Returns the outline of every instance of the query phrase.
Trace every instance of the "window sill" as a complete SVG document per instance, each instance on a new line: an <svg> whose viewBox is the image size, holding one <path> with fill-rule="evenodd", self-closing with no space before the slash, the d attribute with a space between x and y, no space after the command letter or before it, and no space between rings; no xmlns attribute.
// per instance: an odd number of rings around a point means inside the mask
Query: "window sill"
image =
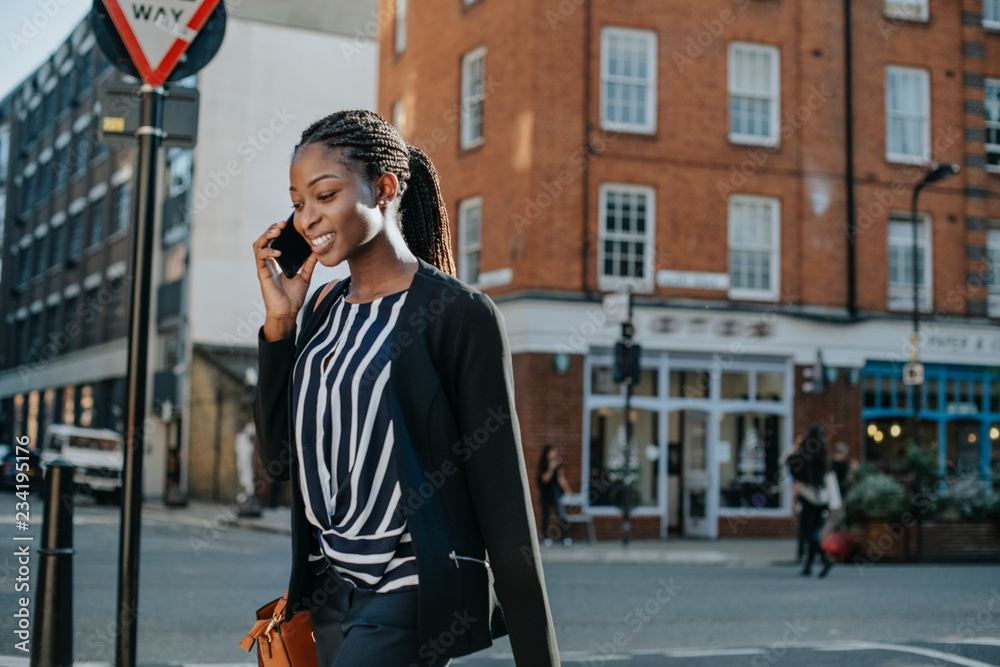
<svg viewBox="0 0 1000 667"><path fill-rule="evenodd" d="M736 301L750 301L772 303L777 303L781 301L779 291L765 291L736 289L732 289L727 292L728 299Z"/></svg>
<svg viewBox="0 0 1000 667"><path fill-rule="evenodd" d="M731 143L739 145L749 145L773 148L780 148L780 140L775 138L763 137L752 135L729 134L728 138Z"/></svg>
<svg viewBox="0 0 1000 667"><path fill-rule="evenodd" d="M127 236L128 228L117 230L109 234L105 240L105 245L112 242L120 239Z"/></svg>
<svg viewBox="0 0 1000 667"><path fill-rule="evenodd" d="M642 294L653 295L655 288L651 281L632 279L612 276L598 275L598 289L603 292L615 292L626 286L630 286L633 294Z"/></svg>
<svg viewBox="0 0 1000 667"><path fill-rule="evenodd" d="M485 142L485 138L483 136L477 140L473 142L465 143L460 141L460 145L459 147L461 152L470 151L478 148L482 146Z"/></svg>
<svg viewBox="0 0 1000 667"><path fill-rule="evenodd" d="M995 21L984 19L982 23L983 28L988 31L993 31L1000 32L1000 21Z"/></svg>
<svg viewBox="0 0 1000 667"><path fill-rule="evenodd" d="M645 136L655 136L657 132L656 125L640 126L629 124L612 123L602 119L599 124L600 129L619 133L640 135Z"/></svg>
<svg viewBox="0 0 1000 667"><path fill-rule="evenodd" d="M890 12L885 12L885 17L896 21L903 21L907 22L929 24L929 16L927 15L920 17L915 17L911 15L894 14Z"/></svg>
<svg viewBox="0 0 1000 667"><path fill-rule="evenodd" d="M929 157L920 157L903 155L887 154L885 158L888 163L893 164L909 165L930 166L932 162Z"/></svg>

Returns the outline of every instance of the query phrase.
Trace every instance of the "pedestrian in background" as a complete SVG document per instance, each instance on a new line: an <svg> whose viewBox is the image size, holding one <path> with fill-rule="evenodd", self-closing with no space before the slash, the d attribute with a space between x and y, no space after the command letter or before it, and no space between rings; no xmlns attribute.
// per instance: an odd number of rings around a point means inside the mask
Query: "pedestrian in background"
<svg viewBox="0 0 1000 667"><path fill-rule="evenodd" d="M796 440L796 448L785 458L792 475L798 484L798 498L802 507L800 515L800 534L804 535L808 544L808 550L801 574L806 577L811 574L813 560L818 556L822 564L822 568L819 574L821 578L827 575L833 563L821 547L819 534L823 521L823 513L827 510L828 498L825 488L825 475L830 468L825 432L821 425L816 424L810 427L805 437L799 436Z"/></svg>
<svg viewBox="0 0 1000 667"><path fill-rule="evenodd" d="M293 153L290 174L293 219L272 224L253 244L267 316L259 332L259 368L255 416L261 460L271 479L292 481L292 562L286 618L301 610L311 610L319 667L366 667L370 665L447 665L449 658L481 650L506 633L517 664L544 667L559 666L555 633L548 603L515 410L511 356L500 311L489 297L455 278L448 218L436 171L426 153L406 143L396 129L373 111L355 110L335 113L306 128ZM282 254L267 245L289 224L311 244L312 252L292 279L271 266ZM316 290L307 304L305 299L316 263L331 267L347 261L351 277Z"/></svg>
<svg viewBox="0 0 1000 667"><path fill-rule="evenodd" d="M572 540L568 534L569 521L563 503L563 496L571 494L572 490L565 475L562 461L554 445L546 444L540 458L537 479L541 500L543 546L550 547L554 543L548 531L551 512L555 510L559 531L559 538L564 546L572 546Z"/></svg>

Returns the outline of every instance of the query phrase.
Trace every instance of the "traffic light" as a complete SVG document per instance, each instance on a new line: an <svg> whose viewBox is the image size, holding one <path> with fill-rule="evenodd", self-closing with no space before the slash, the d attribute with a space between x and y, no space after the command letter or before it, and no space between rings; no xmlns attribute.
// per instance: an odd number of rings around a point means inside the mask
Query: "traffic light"
<svg viewBox="0 0 1000 667"><path fill-rule="evenodd" d="M640 368L641 346L636 344L628 346L623 342L617 342L615 346L613 380L616 382L624 382L627 375L631 378L631 384L638 384L640 377Z"/></svg>

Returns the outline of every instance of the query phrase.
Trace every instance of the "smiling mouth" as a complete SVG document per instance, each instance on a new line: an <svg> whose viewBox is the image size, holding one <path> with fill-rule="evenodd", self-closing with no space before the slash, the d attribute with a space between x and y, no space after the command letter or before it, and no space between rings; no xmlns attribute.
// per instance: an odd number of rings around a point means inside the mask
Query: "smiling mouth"
<svg viewBox="0 0 1000 667"><path fill-rule="evenodd" d="M314 251L319 251L325 249L333 240L336 234L332 233L328 233L309 242Z"/></svg>

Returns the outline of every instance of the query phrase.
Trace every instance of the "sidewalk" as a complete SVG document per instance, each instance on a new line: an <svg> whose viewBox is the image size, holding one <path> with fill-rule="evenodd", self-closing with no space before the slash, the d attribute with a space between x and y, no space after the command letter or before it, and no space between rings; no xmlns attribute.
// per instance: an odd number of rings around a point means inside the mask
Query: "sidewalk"
<svg viewBox="0 0 1000 667"><path fill-rule="evenodd" d="M626 549L619 540L593 543L577 542L567 548L558 543L542 549L543 562L562 563L627 563L705 565L737 567L755 567L792 564L795 548L794 539L765 539L743 538L704 540L688 538L670 538L666 540L633 540ZM217 504L201 501L190 501L186 507L170 507L149 502L143 506L143 518L163 519L201 526L234 526L242 529L290 535L291 516L289 507L265 508L260 518L240 517L234 504Z"/></svg>

